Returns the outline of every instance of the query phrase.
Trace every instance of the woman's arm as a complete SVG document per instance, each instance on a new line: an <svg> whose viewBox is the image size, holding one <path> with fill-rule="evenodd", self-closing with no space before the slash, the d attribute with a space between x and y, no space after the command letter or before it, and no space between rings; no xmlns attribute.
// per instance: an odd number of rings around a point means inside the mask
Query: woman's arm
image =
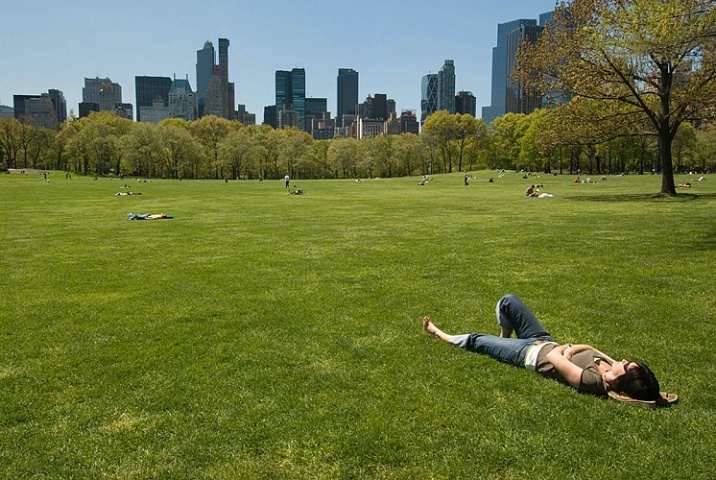
<svg viewBox="0 0 716 480"><path fill-rule="evenodd" d="M572 363L566 355L566 351L569 349L575 349L575 347L584 347L581 345L573 346L569 344L557 346L547 354L546 358L554 367L557 372L572 386L578 390L580 385L583 369ZM569 356L570 356L577 352L572 351Z"/></svg>

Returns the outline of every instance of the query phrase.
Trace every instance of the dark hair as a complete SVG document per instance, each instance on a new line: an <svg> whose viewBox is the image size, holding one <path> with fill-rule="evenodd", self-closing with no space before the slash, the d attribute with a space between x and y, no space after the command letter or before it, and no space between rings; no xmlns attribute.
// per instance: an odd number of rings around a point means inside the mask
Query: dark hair
<svg viewBox="0 0 716 480"><path fill-rule="evenodd" d="M624 393L637 400L650 401L656 401L660 396L660 386L653 372L645 364L639 363L635 363L625 373L616 379L614 387L617 392Z"/></svg>

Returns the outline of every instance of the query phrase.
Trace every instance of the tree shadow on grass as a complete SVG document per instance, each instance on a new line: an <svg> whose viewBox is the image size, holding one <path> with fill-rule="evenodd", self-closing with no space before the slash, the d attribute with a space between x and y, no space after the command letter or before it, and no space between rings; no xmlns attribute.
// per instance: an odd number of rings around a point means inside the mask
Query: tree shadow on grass
<svg viewBox="0 0 716 480"><path fill-rule="evenodd" d="M706 193L700 194L686 193L682 193L675 195L667 195L658 193L656 194L625 194L603 195L590 195L569 197L570 200L591 202L610 203L635 202L656 201L684 202L689 201L711 201L716 200L716 193Z"/></svg>

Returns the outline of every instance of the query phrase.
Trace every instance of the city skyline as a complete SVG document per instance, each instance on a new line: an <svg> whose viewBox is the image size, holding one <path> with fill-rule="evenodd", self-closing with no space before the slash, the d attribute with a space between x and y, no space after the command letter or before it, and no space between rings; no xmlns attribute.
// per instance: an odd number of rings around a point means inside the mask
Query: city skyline
<svg viewBox="0 0 716 480"><path fill-rule="evenodd" d="M111 16L91 7L90 2L80 1L60 8L44 0L29 5L18 0L10 0L3 8L3 27L0 31L0 62L4 73L0 79L0 104L12 106L12 95L36 95L52 89L62 90L69 110L78 115L85 78L108 78L122 87L123 102L135 104L135 76L188 77L192 89L197 91L196 54L207 40L214 42L221 37L231 40L229 78L235 85L235 106L242 104L262 122L264 108L275 103L274 75L277 70L296 68L306 69L306 98L326 98L332 117L337 113L336 77L340 68L352 68L360 74L358 99L361 103L368 95L385 94L396 102L397 111L410 110L420 114L421 80L426 74L438 72L446 59L453 59L455 67L455 91L471 91L476 97L477 113L490 104L492 49L497 44L497 25L520 18L535 19L554 8L554 0L515 0L502 3L495 13L494 2L449 0L438 5L425 0L397 1L370 12L357 12L353 6L331 4L310 0L296 4L282 0L270 0L257 5L243 1L229 2L218 0L200 5L181 1L170 4L131 0ZM281 36L266 30L268 24Z"/></svg>

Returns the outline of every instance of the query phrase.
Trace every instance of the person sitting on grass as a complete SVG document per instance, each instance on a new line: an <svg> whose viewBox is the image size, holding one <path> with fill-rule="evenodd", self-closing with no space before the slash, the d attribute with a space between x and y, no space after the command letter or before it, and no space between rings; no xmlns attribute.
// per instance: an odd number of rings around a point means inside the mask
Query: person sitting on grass
<svg viewBox="0 0 716 480"><path fill-rule="evenodd" d="M543 375L569 385L581 392L608 396L624 401L644 402L649 406L660 406L677 401L676 394L661 393L659 383L654 374L645 364L625 360L617 361L589 345L558 344L542 325L534 314L516 295L509 294L502 297L497 304L496 311L498 325L502 328L499 336L475 333L458 335L447 334L434 325L428 315L423 318L423 328L429 333L453 345L475 352L487 355L499 361L538 372ZM511 338L514 331L517 338Z"/></svg>
<svg viewBox="0 0 716 480"><path fill-rule="evenodd" d="M525 192L525 197L538 197L539 195L539 190L535 190L535 185L531 185L529 186L528 186Z"/></svg>

